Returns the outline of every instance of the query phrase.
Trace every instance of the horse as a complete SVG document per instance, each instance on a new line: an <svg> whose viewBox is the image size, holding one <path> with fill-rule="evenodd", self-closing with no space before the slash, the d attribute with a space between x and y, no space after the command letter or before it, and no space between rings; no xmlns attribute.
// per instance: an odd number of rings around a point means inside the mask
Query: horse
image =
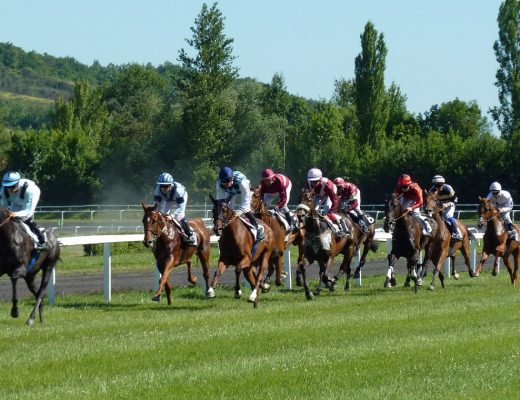
<svg viewBox="0 0 520 400"><path fill-rule="evenodd" d="M336 287L336 280L330 274L336 254L344 253L344 259L342 263L342 267L346 268L346 253L348 249L345 245L348 241L348 237L343 237L339 238L333 233L329 224L319 212L314 207L312 196L312 192L303 190L300 197L300 203L298 206L298 213L303 220L305 228L304 245L304 257L302 262L298 264L298 269L307 300L312 300L315 295L320 295L324 283L330 291L334 291ZM312 293L310 290L307 282L305 268L310 265L316 260L319 266L319 280L318 285Z"/></svg>
<svg viewBox="0 0 520 400"><path fill-rule="evenodd" d="M272 229L264 222L258 219L257 224L264 227L264 240L256 243L253 235L245 223L231 208L225 201L218 201L210 194L210 198L213 203L212 213L213 217L213 231L219 237L219 247L220 253L218 266L209 289L210 297L215 297L214 291L222 274L231 265L235 266L236 283L235 288L235 297L240 298L242 293L239 280L240 274L243 270L247 281L253 290L248 300L253 303L254 308L258 307L260 285L263 281L271 255L275 247L275 239Z"/></svg>
<svg viewBox="0 0 520 400"><path fill-rule="evenodd" d="M450 271L451 275L454 279L458 280L460 276L456 269L455 264L456 252L460 251L463 256L465 263L467 267L468 273L471 278L476 277L475 273L471 267L470 260L470 240L475 239L473 235L466 225L458 219L455 219L458 229L462 236L462 240L451 240L448 256L447 256L450 260ZM429 208L427 204L424 209L428 212L430 211L432 216L436 212L442 213L442 208L439 208L440 205L435 203L431 203ZM426 274L426 269L423 269L421 276L423 278ZM425 201L425 205L429 202Z"/></svg>
<svg viewBox="0 0 520 400"><path fill-rule="evenodd" d="M408 273L404 286L409 286L410 280L414 281L414 287L416 294L420 283L416 270L420 252L425 247L429 240L429 238L422 235L422 223L415 217L401 209L400 199L401 195L394 193L385 199L385 214L384 229L386 233L392 231L392 248L388 258L389 265L384 285L387 289L396 285L396 280L394 274L394 265L400 257L406 257Z"/></svg>
<svg viewBox="0 0 520 400"><path fill-rule="evenodd" d="M168 279L175 266L186 264L188 268L188 278L191 284L196 284L196 278L192 276L191 269L191 260L195 252L201 264L206 287L206 296L208 297L210 266L209 268L210 240L211 232L204 224L201 218L190 219L189 224L197 237L196 245L192 245L186 244L172 221L168 219L154 206L148 206L142 203L144 214L142 221L144 229L144 237L143 242L145 246L151 248L155 258L157 267L161 275L159 286L151 301L160 301L161 294L163 289L165 290L168 305L172 305L172 300L171 295L172 287Z"/></svg>
<svg viewBox="0 0 520 400"><path fill-rule="evenodd" d="M28 288L34 296L36 301L27 321L27 325L33 325L38 310L40 323L44 323L43 299L52 271L60 257L60 248L56 237L52 231L44 230L50 250L38 254L34 247L34 241L23 226L23 222L17 220L10 217L10 211L6 208L0 206L0 276L6 274L10 277L12 284L12 300L11 317L18 318L19 314L17 295L17 282L21 277L25 280ZM35 282L35 277L41 271L41 280L38 287Z"/></svg>
<svg viewBox="0 0 520 400"><path fill-rule="evenodd" d="M270 213L260 195L260 188L255 188L252 195L251 208L256 217L264 221L272 229L275 242L275 247L270 257L268 269L263 289L268 290L271 276L276 270L276 275L275 284L280 287L285 276L283 269L283 256L285 251L290 244L294 244L298 246L299 252L298 260L303 260L303 245L301 224L299 222L297 232L287 231L284 224L280 221L274 213Z"/></svg>
<svg viewBox="0 0 520 400"><path fill-rule="evenodd" d="M508 233L502 221L498 218L499 212L489 199L479 197L479 203L478 210L479 218L476 226L480 229L486 223L486 228L483 239L483 246L482 255L478 266L475 272L478 277L485 262L491 253L495 256L492 275L497 276L498 261L501 256L510 274L511 282L514 286L517 286L518 276L518 269L520 261L520 250L518 241L514 241L508 238ZM513 257L514 263L514 271L510 264L509 259L510 253ZM514 223L513 228L520 233L520 226Z"/></svg>

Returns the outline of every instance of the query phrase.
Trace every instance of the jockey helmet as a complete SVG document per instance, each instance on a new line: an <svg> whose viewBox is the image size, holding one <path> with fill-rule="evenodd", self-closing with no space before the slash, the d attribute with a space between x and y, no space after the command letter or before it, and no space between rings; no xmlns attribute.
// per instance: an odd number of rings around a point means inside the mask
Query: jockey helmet
<svg viewBox="0 0 520 400"><path fill-rule="evenodd" d="M14 171L10 171L5 173L2 180L2 185L5 187L9 187L14 186L18 184L21 178L19 173Z"/></svg>
<svg viewBox="0 0 520 400"><path fill-rule="evenodd" d="M174 181L172 175L168 173L164 172L159 176L157 183L157 184L162 186L171 185L169 186L173 185Z"/></svg>
<svg viewBox="0 0 520 400"><path fill-rule="evenodd" d="M399 186L406 186L411 184L412 182L411 178L410 176L406 174L403 174L398 177L397 184Z"/></svg>
<svg viewBox="0 0 520 400"><path fill-rule="evenodd" d="M308 181L317 181L321 179L322 177L322 172L320 169L316 168L312 168L308 171L308 175L307 177Z"/></svg>
<svg viewBox="0 0 520 400"><path fill-rule="evenodd" d="M496 182L495 182L491 183L491 184L489 188L490 191L498 191L502 190L500 183Z"/></svg>
<svg viewBox="0 0 520 400"><path fill-rule="evenodd" d="M229 167L224 167L220 170L219 175L219 179L220 181L224 181L233 179L233 170Z"/></svg>
<svg viewBox="0 0 520 400"><path fill-rule="evenodd" d="M334 179L334 184L338 186L341 186L345 184L345 180L343 179L344 178L338 177Z"/></svg>
<svg viewBox="0 0 520 400"><path fill-rule="evenodd" d="M432 180L432 183L435 184L444 184L445 182L445 180L443 176L439 175L435 175Z"/></svg>
<svg viewBox="0 0 520 400"><path fill-rule="evenodd" d="M262 179L263 180L267 180L273 177L274 175L274 173L272 169L267 168L263 170L261 175Z"/></svg>

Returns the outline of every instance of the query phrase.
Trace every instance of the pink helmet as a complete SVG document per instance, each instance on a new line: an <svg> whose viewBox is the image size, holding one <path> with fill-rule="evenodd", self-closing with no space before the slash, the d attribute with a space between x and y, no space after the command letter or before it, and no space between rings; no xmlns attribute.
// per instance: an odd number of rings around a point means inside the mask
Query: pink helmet
<svg viewBox="0 0 520 400"><path fill-rule="evenodd" d="M334 184L338 186L341 186L345 184L345 182L343 178L339 177L338 177L334 179Z"/></svg>
<svg viewBox="0 0 520 400"><path fill-rule="evenodd" d="M274 175L274 173L272 169L267 168L262 171L261 178L262 180L266 180L272 178Z"/></svg>
<svg viewBox="0 0 520 400"><path fill-rule="evenodd" d="M322 177L322 172L320 169L316 168L312 168L308 171L308 175L307 177L308 181L317 181L321 179Z"/></svg>

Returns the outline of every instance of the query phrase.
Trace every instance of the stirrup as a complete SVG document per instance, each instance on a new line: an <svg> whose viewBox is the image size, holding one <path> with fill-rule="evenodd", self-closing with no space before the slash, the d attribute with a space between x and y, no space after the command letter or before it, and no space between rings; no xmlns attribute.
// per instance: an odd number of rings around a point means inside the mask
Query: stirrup
<svg viewBox="0 0 520 400"><path fill-rule="evenodd" d="M39 251L50 251L50 245L46 242L42 243L44 244L37 243L34 248Z"/></svg>

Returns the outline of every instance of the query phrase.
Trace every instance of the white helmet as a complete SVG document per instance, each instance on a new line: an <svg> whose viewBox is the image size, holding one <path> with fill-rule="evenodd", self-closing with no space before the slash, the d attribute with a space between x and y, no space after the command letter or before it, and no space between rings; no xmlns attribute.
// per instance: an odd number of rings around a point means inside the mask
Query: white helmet
<svg viewBox="0 0 520 400"><path fill-rule="evenodd" d="M316 168L312 168L308 171L308 175L307 177L308 181L317 181L321 179L322 177L322 172L320 169Z"/></svg>
<svg viewBox="0 0 520 400"><path fill-rule="evenodd" d="M162 172L157 181L156 184L162 186L171 185L169 186L173 185L174 181L172 175L166 172Z"/></svg>
<svg viewBox="0 0 520 400"><path fill-rule="evenodd" d="M435 184L441 184L445 183L445 180L443 176L439 175L435 175L432 180L432 183Z"/></svg>
<svg viewBox="0 0 520 400"><path fill-rule="evenodd" d="M502 190L500 183L496 182L495 182L491 183L491 184L489 188L490 191L498 191Z"/></svg>

